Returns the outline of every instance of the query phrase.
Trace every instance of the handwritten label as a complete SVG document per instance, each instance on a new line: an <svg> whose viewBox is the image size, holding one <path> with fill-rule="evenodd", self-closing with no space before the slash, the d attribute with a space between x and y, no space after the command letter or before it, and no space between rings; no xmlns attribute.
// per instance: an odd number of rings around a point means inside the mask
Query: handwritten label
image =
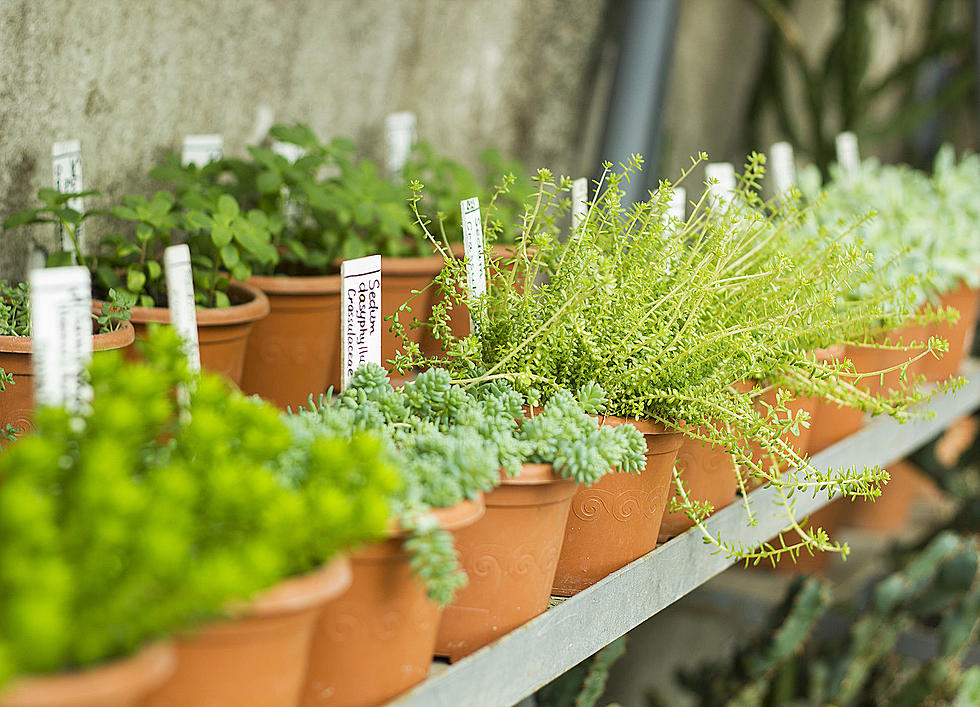
<svg viewBox="0 0 980 707"><path fill-rule="evenodd" d="M686 201L687 203L686 190L684 187L673 187L671 196L665 216L667 223L673 222L676 224L684 224L686 221Z"/></svg>
<svg viewBox="0 0 980 707"><path fill-rule="evenodd" d="M408 159L416 140L416 117L414 113L406 111L389 114L386 118L385 125L386 164L388 174L392 176L399 175Z"/></svg>
<svg viewBox="0 0 980 707"><path fill-rule="evenodd" d="M382 262L379 254L342 262L341 269L343 299L341 313L342 351L342 389L346 389L357 369L367 363L381 364L381 274Z"/></svg>
<svg viewBox="0 0 980 707"><path fill-rule="evenodd" d="M835 142L838 166L845 175L852 175L856 173L860 170L860 161L857 137L854 133L849 131L840 133L836 137Z"/></svg>
<svg viewBox="0 0 980 707"><path fill-rule="evenodd" d="M479 202L478 196L460 202L461 210L467 283L471 301L475 301L486 293L486 268L483 236ZM472 315L469 321L473 332Z"/></svg>
<svg viewBox="0 0 980 707"><path fill-rule="evenodd" d="M84 191L82 176L80 145L80 140L69 140L54 143L52 150L53 185L56 190L62 193L72 193ZM57 227L59 250L73 253L74 247L71 239L65 228L59 223ZM77 197L68 200L65 206L79 212L84 211L84 198ZM84 250L83 236L84 232L84 225L79 223L75 235L80 247Z"/></svg>
<svg viewBox="0 0 980 707"><path fill-rule="evenodd" d="M781 196L794 186L796 181L794 152L792 146L787 142L781 141L773 144L770 149L771 171L775 193Z"/></svg>
<svg viewBox="0 0 980 707"><path fill-rule="evenodd" d="M189 369L196 372L201 369L195 301L189 248L185 243L165 248L164 260L169 311L171 323L183 341Z"/></svg>
<svg viewBox="0 0 980 707"><path fill-rule="evenodd" d="M709 191L709 201L712 208L719 209L725 209L732 199L736 186L734 167L731 163L709 163L706 167L705 173Z"/></svg>
<svg viewBox="0 0 980 707"><path fill-rule="evenodd" d="M306 154L305 148L293 143L275 140L271 144L271 148L274 153L282 157L291 163L295 163L300 158Z"/></svg>
<svg viewBox="0 0 980 707"><path fill-rule="evenodd" d="M219 134L206 134L202 135L186 135L183 140L181 161L184 166L195 165L199 167L203 167L210 163L221 159L223 155L223 137Z"/></svg>
<svg viewBox="0 0 980 707"><path fill-rule="evenodd" d="M29 274L32 344L32 361L35 377L35 406L62 405L77 413L83 404L91 399L91 390L84 379L85 368L92 355L91 284L88 269L79 265L35 270Z"/></svg>
<svg viewBox="0 0 980 707"><path fill-rule="evenodd" d="M578 230L581 223L585 221L588 211L588 181L585 177L574 180L572 187L572 206L571 215L572 231L574 232Z"/></svg>

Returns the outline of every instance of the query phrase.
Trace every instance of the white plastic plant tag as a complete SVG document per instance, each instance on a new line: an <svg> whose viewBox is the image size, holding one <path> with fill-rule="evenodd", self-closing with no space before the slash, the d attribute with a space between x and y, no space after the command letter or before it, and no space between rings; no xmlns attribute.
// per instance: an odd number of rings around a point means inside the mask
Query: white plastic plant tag
<svg viewBox="0 0 980 707"><path fill-rule="evenodd" d="M342 391L346 389L357 369L367 363L381 364L381 329L382 321L381 298L381 276L382 262L379 254L342 262L341 269L343 300L341 306L342 362Z"/></svg>
<svg viewBox="0 0 980 707"><path fill-rule="evenodd" d="M416 140L416 115L408 110L389 114L385 120L386 169L390 176L399 175L408 159Z"/></svg>
<svg viewBox="0 0 980 707"><path fill-rule="evenodd" d="M62 193L80 192L84 190L83 183L79 140L68 140L54 143L52 150L53 186L56 190ZM60 223L57 225L59 250L73 253L74 246L69 235ZM76 197L67 201L65 206L81 213L84 209L84 198ZM80 223L75 234L80 246L84 252L83 236L84 226Z"/></svg>
<svg viewBox="0 0 980 707"><path fill-rule="evenodd" d="M588 200L588 179L583 177L573 181L571 196L572 200L571 221L573 233L577 231L582 222L586 219L589 207Z"/></svg>
<svg viewBox="0 0 980 707"><path fill-rule="evenodd" d="M306 152L304 148L296 144L282 141L274 140L271 144L271 148L274 153L284 158L290 163L294 163L303 156Z"/></svg>
<svg viewBox="0 0 980 707"><path fill-rule="evenodd" d="M486 280L486 270L484 242L478 196L460 202L461 210L467 286L472 303L485 294L487 289ZM470 320L471 332L475 331L471 313Z"/></svg>
<svg viewBox="0 0 980 707"><path fill-rule="evenodd" d="M223 157L223 136L219 134L204 134L202 135L191 135L185 136L183 141L181 161L184 166L194 165L202 167Z"/></svg>
<svg viewBox="0 0 980 707"><path fill-rule="evenodd" d="M75 412L80 411L82 404L90 400L92 391L83 378L85 368L92 355L91 284L87 268L79 266L33 270L29 276L32 344L32 361L35 377L35 406L62 405Z"/></svg>
<svg viewBox="0 0 980 707"><path fill-rule="evenodd" d="M796 181L794 153L792 146L787 142L781 141L773 144L770 149L771 171L775 195L781 196L794 186Z"/></svg>
<svg viewBox="0 0 980 707"><path fill-rule="evenodd" d="M195 299L191 267L190 252L186 243L165 248L164 261L171 324L182 339L189 369L196 372L201 369Z"/></svg>
<svg viewBox="0 0 980 707"><path fill-rule="evenodd" d="M687 203L686 190L684 187L672 187L672 195L665 215L666 223L673 221L680 224L684 224L686 220L686 201Z"/></svg>
<svg viewBox="0 0 980 707"><path fill-rule="evenodd" d="M706 180L709 184L709 198L712 208L723 209L731 203L736 187L736 179L733 165L729 163L708 163L705 172Z"/></svg>
<svg viewBox="0 0 980 707"><path fill-rule="evenodd" d="M847 175L852 175L856 173L860 170L860 160L857 137L854 133L847 131L837 135L835 141L837 160L838 165L842 172Z"/></svg>

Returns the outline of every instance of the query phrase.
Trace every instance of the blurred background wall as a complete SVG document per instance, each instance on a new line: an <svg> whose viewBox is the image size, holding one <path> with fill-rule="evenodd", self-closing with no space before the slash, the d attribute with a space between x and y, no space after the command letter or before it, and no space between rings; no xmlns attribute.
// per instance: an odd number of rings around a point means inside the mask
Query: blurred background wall
<svg viewBox="0 0 980 707"><path fill-rule="evenodd" d="M320 136L349 135L380 158L384 115L400 109L417 113L420 136L445 153L471 164L482 149L492 145L534 167L547 166L560 173L591 174L602 157L600 147L628 2L624 0L293 0L133 0L129 1L2 0L0 8L0 217L31 205L37 188L51 184L50 150L54 140L81 139L85 188L101 189L106 204L123 193L151 187L145 172L163 153L177 151L185 134L221 132L230 156L262 138L271 122L308 122ZM827 140L844 127L834 106L844 89L834 84L833 56L849 56L851 66L867 67L858 78L862 91L918 55L930 41L948 49L926 53L934 93L964 74L964 56L969 56L970 0L842 0L792 3L787 0L679 0L673 52L655 172L670 177L701 149L713 159L741 163L746 153L796 132L801 160L813 159L819 150L812 125L819 122ZM884 86L861 111L862 152L913 160L912 135L936 119L932 110L898 129L877 125L927 104L930 87L916 70L912 81ZM0 277L22 278L33 238L43 245L54 238L49 228L0 235ZM939 133L958 132L972 145L976 121L969 77L948 101ZM813 111L813 88L800 73L801 59L818 66L809 77L820 80L829 102L825 111ZM867 33L840 41L839 28L862 26L849 12L863 8ZM965 31L967 45L955 44L939 32Z"/></svg>

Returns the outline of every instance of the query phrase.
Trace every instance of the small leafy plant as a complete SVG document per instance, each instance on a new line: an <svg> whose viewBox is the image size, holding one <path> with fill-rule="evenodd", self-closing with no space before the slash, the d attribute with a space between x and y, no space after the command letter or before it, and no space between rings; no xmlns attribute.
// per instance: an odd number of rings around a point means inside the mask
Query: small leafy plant
<svg viewBox="0 0 980 707"><path fill-rule="evenodd" d="M500 380L469 388L452 384L447 370L429 369L399 390L392 388L382 367L371 364L359 368L346 391L333 401L322 397L318 405L299 411L300 417L312 417L334 434L344 435L356 431L373 431L389 439L405 480L395 512L412 535L408 543L416 573L427 581L431 598L446 605L466 579L456 560L450 536L427 514L428 509L449 507L496 487L502 473L516 476L525 462L553 463L556 473L589 485L614 469L636 474L644 465L645 440L632 426L602 427L587 412L596 412L604 405L605 393L596 385L585 386L577 397L559 390L536 415L525 417L526 399Z"/></svg>

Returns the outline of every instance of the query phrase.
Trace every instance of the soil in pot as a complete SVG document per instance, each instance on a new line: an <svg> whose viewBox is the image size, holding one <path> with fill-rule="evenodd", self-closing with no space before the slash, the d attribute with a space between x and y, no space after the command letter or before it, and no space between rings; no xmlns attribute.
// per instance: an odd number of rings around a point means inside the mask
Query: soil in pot
<svg viewBox="0 0 980 707"><path fill-rule="evenodd" d="M946 293L940 297L940 306L951 307L959 311L959 319L955 324L937 323L925 326L923 337L936 336L946 339L950 349L938 359L931 355L925 356L915 364L914 373L925 376L927 381L934 382L945 380L957 373L964 357L969 354L975 331L980 303L980 290L970 288L963 282L957 288Z"/></svg>
<svg viewBox="0 0 980 707"><path fill-rule="evenodd" d="M683 437L681 433L668 430L657 423L612 417L599 418L604 425L634 424L645 437L647 446L645 471L637 475L614 473L605 475L593 486L579 488L572 500L553 590L556 595L571 596L654 549L657 543L671 481L674 462Z"/></svg>
<svg viewBox="0 0 980 707"><path fill-rule="evenodd" d="M159 642L148 646L132 656L77 672L41 677L30 677L16 680L0 696L0 707L135 707L142 704L147 695L160 686L171 674L175 665L175 653L171 642Z"/></svg>
<svg viewBox="0 0 980 707"><path fill-rule="evenodd" d="M241 385L247 341L255 322L269 314L269 300L263 292L254 286L243 283L232 282L227 293L233 304L225 308L197 308L199 346L202 369L221 374L237 385ZM141 340L146 338L149 323L170 323L170 313L167 307L133 307L131 319L136 332L136 338ZM139 357L134 347L127 351L133 359Z"/></svg>
<svg viewBox="0 0 980 707"><path fill-rule="evenodd" d="M729 505L734 501L738 485L736 463L731 453L716 445L685 435L677 453L676 463L689 496L694 501L710 503L716 511ZM682 510L669 512L669 500L677 494L676 484L671 481L668 499L668 509L664 516L659 533L659 541L663 542L682 533L694 525L690 518Z"/></svg>
<svg viewBox="0 0 980 707"><path fill-rule="evenodd" d="M147 702L147 707L173 707L177 705L193 705L197 707L293 707L300 697L314 624L323 605L346 590L351 582L350 564L341 557L316 572L286 580L261 595L244 609L241 618L211 624L194 636L177 642L177 668L173 675Z"/></svg>
<svg viewBox="0 0 980 707"><path fill-rule="evenodd" d="M474 524L455 532L456 547L469 581L457 594L452 604L443 611L434 652L455 662L547 610L571 501L577 487L574 480L555 476L551 464L526 464L517 478L501 474L501 485L485 496L486 513Z"/></svg>
<svg viewBox="0 0 980 707"><path fill-rule="evenodd" d="M411 571L409 552L404 548L404 534L395 529L388 539L368 546L351 557L353 580L350 590L322 609L316 622L303 693L299 703L305 707L320 705L347 707L382 704L426 678L433 656L441 608L428 598L426 587ZM479 502L467 501L451 508L433 511L442 527L456 531L477 521L484 512L482 497Z"/></svg>
<svg viewBox="0 0 980 707"><path fill-rule="evenodd" d="M278 277L254 276L247 283L261 290L268 296L270 308L268 316L255 322L247 341L242 386L246 394L257 394L282 408L304 406L311 394L316 398L330 387L339 391L341 360L340 309L341 279L339 275L316 277Z"/></svg>
<svg viewBox="0 0 980 707"><path fill-rule="evenodd" d="M32 337L0 336L0 367L13 376L14 384L6 386L5 390L0 393L0 429L8 424L22 431L34 429L32 420L34 391L32 356ZM93 334L93 351L129 348L134 340L134 327L127 322L115 331L99 334Z"/></svg>

